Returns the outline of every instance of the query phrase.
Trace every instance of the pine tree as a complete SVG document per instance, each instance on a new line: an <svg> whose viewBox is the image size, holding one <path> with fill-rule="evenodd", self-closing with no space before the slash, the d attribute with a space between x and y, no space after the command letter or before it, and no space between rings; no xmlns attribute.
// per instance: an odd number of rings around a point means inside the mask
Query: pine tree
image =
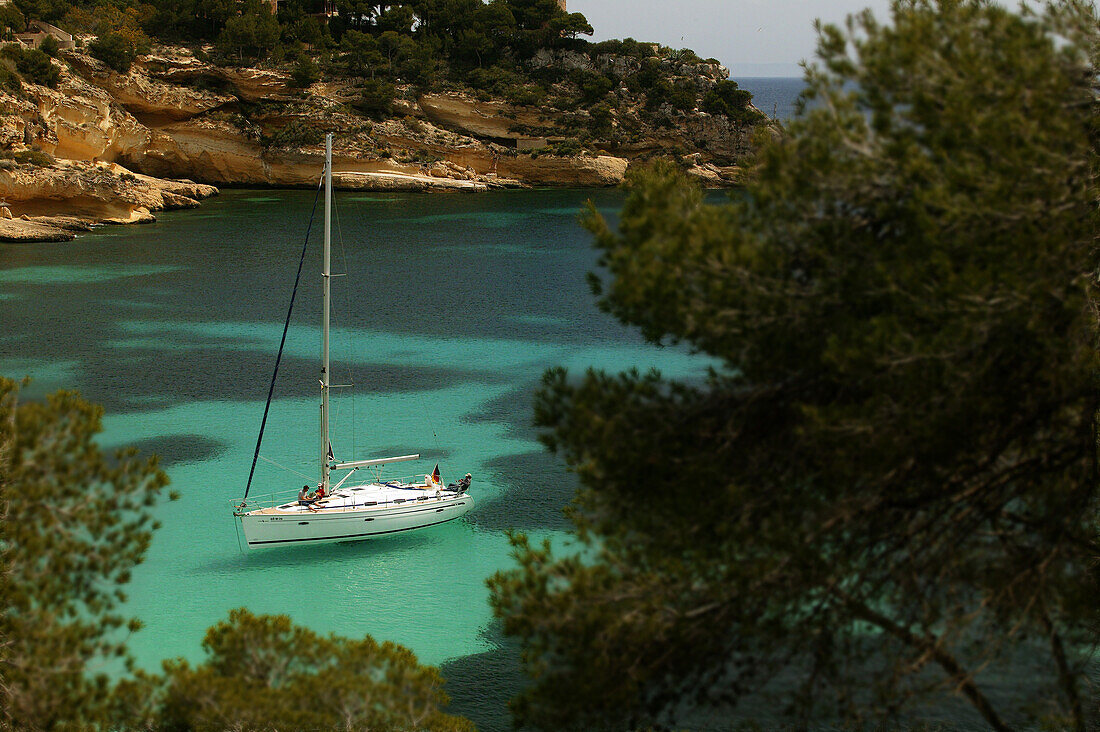
<svg viewBox="0 0 1100 732"><path fill-rule="evenodd" d="M1098 526L1097 184L1097 18L1091 5L1065 0L1036 17L977 0L897 0L888 25L863 12L842 28L820 27L819 62L807 70L809 108L761 152L756 180L725 203L712 203L670 163L634 172L616 232L593 209L588 216L606 275L592 278L602 307L655 343L683 343L722 362L703 383L676 383L656 375L548 372L535 406L545 442L577 472L583 484L572 510L581 550L566 558L514 536L518 567L491 579L493 605L507 633L520 639L532 685L515 703L520 721L548 729L676 722L685 710L737 702L783 674L782 705L795 719L864 723L892 716L926 693L958 693L995 730L1023 717L1083 731L1091 708L1083 681L1096 621ZM1005 670L1023 657L1041 671L1008 703L990 697L979 669Z"/></svg>
<svg viewBox="0 0 1100 732"><path fill-rule="evenodd" d="M133 568L141 562L156 526L150 512L167 480L154 458L140 460L132 449L105 456L93 440L101 430L102 410L71 392L56 392L42 402L20 402L16 383L0 377L0 729L43 730L89 726L100 721L106 712L110 684L105 676L92 673L107 660L129 661L124 643L127 632L139 630L140 622L117 612Z"/></svg>
<svg viewBox="0 0 1100 732"><path fill-rule="evenodd" d="M369 637L359 640L320 635L294 624L285 616L256 616L241 608L209 630L202 644L208 658L195 668L182 660L166 663L164 679L153 679L147 688L161 688L152 694L136 694L138 698L154 699L146 713L156 729L217 730L233 729L252 730L319 729L363 730L430 730L440 732L473 732L474 726L466 720L439 711L448 702L438 670L420 665L412 651L390 642L379 644Z"/></svg>

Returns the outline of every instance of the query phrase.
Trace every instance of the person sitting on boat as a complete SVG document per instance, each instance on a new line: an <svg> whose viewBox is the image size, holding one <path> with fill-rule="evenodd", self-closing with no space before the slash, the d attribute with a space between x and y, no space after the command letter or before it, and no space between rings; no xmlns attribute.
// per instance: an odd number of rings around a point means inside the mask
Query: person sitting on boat
<svg viewBox="0 0 1100 732"><path fill-rule="evenodd" d="M472 475L468 472L464 477L455 483L452 483L447 486L447 490L458 493L462 493L468 490L472 480Z"/></svg>
<svg viewBox="0 0 1100 732"><path fill-rule="evenodd" d="M314 499L311 499L307 497L309 490L310 490L308 485L303 485L302 489L299 492L298 497L298 501L299 505L307 506L312 503Z"/></svg>
<svg viewBox="0 0 1100 732"><path fill-rule="evenodd" d="M326 495L323 487L319 486L318 487L315 492L300 499L300 504L305 506L311 512L319 511L321 499ZM303 486L303 494L308 488L308 486Z"/></svg>

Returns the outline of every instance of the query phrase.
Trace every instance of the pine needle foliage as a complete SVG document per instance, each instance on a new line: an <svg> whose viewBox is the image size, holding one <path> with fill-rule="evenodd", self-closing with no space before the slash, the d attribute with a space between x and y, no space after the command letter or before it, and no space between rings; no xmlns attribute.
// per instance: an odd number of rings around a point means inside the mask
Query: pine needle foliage
<svg viewBox="0 0 1100 732"><path fill-rule="evenodd" d="M139 629L140 622L117 611L126 598L122 588L143 558L156 525L150 513L167 479L154 458L140 459L132 449L105 456L93 439L101 430L102 410L72 392L60 391L39 402L20 402L18 385L0 377L0 729L35 730L89 728L104 720L110 684L102 672L107 662L126 663L129 659L125 646L126 635Z"/></svg>
<svg viewBox="0 0 1100 732"><path fill-rule="evenodd" d="M885 25L866 11L843 27L820 26L818 61L807 69L806 106L782 138L764 145L754 183L725 203L712 203L670 163L632 172L617 231L593 209L587 216L605 270L592 280L602 307L655 343L683 343L724 363L702 385L672 382L657 374L547 373L534 410L546 444L564 457L583 483L571 511L581 552L564 558L515 534L516 568L490 579L494 610L521 645L531 686L514 703L518 721L545 729L674 725L696 709L725 709L771 685L791 722L859 726L897 719L917 699L956 694L993 730L1026 721L1082 731L1096 712L1087 678L1099 604L1097 414L1100 398L1097 344L1097 17L1093 5L1067 0L1030 14L979 0L896 0ZM1025 658L1034 670L1029 687L998 698L985 683Z"/></svg>
<svg viewBox="0 0 1100 732"><path fill-rule="evenodd" d="M473 732L474 727L469 721L439 711L448 701L438 669L420 665L412 651L391 642L378 643L370 637L354 640L333 635L322 636L292 623L287 616L257 616L243 609L231 611L228 619L210 628L202 644L208 656L202 664L193 667L183 660L167 663L159 694L145 695L158 701L149 718L156 722L150 727L163 730L343 730L429 730L435 732Z"/></svg>

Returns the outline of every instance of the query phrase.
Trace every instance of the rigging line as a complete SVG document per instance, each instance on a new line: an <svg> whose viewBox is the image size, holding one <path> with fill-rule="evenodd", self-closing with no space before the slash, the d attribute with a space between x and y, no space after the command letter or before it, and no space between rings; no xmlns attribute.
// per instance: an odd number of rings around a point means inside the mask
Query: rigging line
<svg viewBox="0 0 1100 732"><path fill-rule="evenodd" d="M232 519L234 524L239 553L243 555L243 548L241 544L240 537L240 522L237 521L237 517L233 515Z"/></svg>
<svg viewBox="0 0 1100 732"><path fill-rule="evenodd" d="M311 481L314 479L310 476L299 472L261 455L259 459L271 464L279 468Z"/></svg>
<svg viewBox="0 0 1100 732"><path fill-rule="evenodd" d="M297 272L275 365L254 454L243 499L247 499L260 451L264 432L270 408L279 368L284 349L292 314L299 285L312 226L324 180L323 174L318 185L312 212L307 228Z"/></svg>

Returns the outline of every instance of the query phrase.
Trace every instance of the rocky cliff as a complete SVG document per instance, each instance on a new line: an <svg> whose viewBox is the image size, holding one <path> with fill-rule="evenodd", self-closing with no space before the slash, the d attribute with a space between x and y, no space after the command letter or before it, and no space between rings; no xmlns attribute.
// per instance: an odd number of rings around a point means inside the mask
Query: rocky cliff
<svg viewBox="0 0 1100 732"><path fill-rule="evenodd" d="M341 187L394 190L481 190L493 187L532 185L606 186L619 183L632 162L658 153L679 155L688 169L716 186L739 181L741 163L750 152L754 128L696 110L681 111L643 106L626 86L613 91L614 106L595 110L521 100L506 102L466 88L419 95L411 87L400 88L393 115L384 122L371 122L351 109L360 91L351 80L317 83L306 89L293 89L288 75L275 70L221 68L199 59L188 49L163 47L142 58L125 75L112 70L77 48L52 61L62 72L56 89L26 83L19 92L0 91L0 239L55 239L72 237L72 231L96 222L126 223L150 220L156 210L196 205L199 199L216 193L215 185L309 186L317 182L324 130L338 133L335 162ZM625 77L637 70L640 59L545 51L530 61L533 70L579 73L602 71ZM680 64L664 58L660 70L703 92L729 74L715 63ZM578 130L584 130L584 145L577 144Z"/></svg>

